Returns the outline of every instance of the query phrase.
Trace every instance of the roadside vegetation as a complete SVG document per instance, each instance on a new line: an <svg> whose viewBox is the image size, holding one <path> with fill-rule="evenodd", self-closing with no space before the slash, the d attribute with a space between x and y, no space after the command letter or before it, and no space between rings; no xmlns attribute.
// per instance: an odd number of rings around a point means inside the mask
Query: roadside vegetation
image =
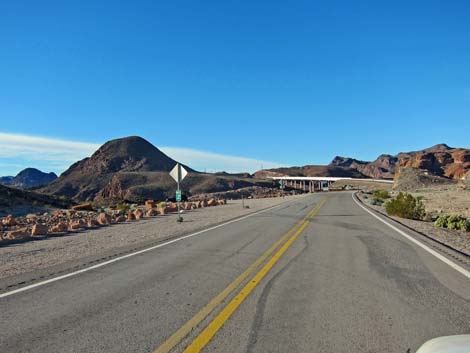
<svg viewBox="0 0 470 353"><path fill-rule="evenodd" d="M116 207L117 209L123 213L127 213L130 209L130 205L126 203L119 203Z"/></svg>
<svg viewBox="0 0 470 353"><path fill-rule="evenodd" d="M405 192L401 192L394 197L387 191L379 189L364 194L364 199L368 199L371 205L384 207L388 215L407 219L424 221L429 222L433 222L436 227L451 230L470 232L470 218L460 215L440 215L438 216L434 213L426 213L424 205L422 201L423 197L421 196L414 196L411 194Z"/></svg>
<svg viewBox="0 0 470 353"><path fill-rule="evenodd" d="M385 203L385 208L388 215L404 218L416 220L424 220L426 215L424 205L419 197L417 198L408 193L400 192L395 198L391 199Z"/></svg>
<svg viewBox="0 0 470 353"><path fill-rule="evenodd" d="M386 200L390 199L391 197L388 191L380 189L381 190L374 190L372 193L372 197L371 204L374 205L378 206L382 206Z"/></svg>
<svg viewBox="0 0 470 353"><path fill-rule="evenodd" d="M459 230L469 232L470 230L470 219L468 219L462 216L456 215L440 215L435 222L435 225L438 227L447 229L452 230Z"/></svg>

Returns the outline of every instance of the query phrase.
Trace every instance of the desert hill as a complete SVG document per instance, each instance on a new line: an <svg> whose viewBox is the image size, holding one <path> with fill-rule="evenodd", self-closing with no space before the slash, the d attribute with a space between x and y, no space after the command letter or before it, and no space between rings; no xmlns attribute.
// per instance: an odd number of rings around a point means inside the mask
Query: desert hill
<svg viewBox="0 0 470 353"><path fill-rule="evenodd" d="M97 150L93 155L74 164L56 180L39 191L55 195L61 195L78 200L101 201L123 200L135 202L140 202L149 198L160 200L174 196L176 184L168 173L173 168L177 162L166 155L149 142L140 137L133 136L113 140L106 143ZM226 173L211 174L198 172L185 165L189 173L182 185L183 192L190 195L225 191L244 187L255 186L265 187L274 185L273 181L255 180L248 174L241 174L233 175Z"/></svg>
<svg viewBox="0 0 470 353"><path fill-rule="evenodd" d="M38 193L31 191L27 191L0 185L0 215L5 215L11 213L16 214L18 213L23 214L31 212L39 212L51 208L63 208L71 206L71 202L62 198L58 198L48 195Z"/></svg>
<svg viewBox="0 0 470 353"><path fill-rule="evenodd" d="M443 185L450 185L456 182L451 179L433 174L426 170L412 167L401 167L397 169L395 175L393 189L401 191L414 191L427 188Z"/></svg>
<svg viewBox="0 0 470 353"><path fill-rule="evenodd" d="M133 136L108 141L100 147L93 155L75 163L70 167L56 180L40 190L45 193L64 196L80 200L92 200L101 195L113 187L113 177L119 178L119 174L131 174L137 184L141 179L141 173L154 172L167 174L174 166L177 162L170 158L149 142L140 137ZM194 172L191 168L184 166L188 171Z"/></svg>
<svg viewBox="0 0 470 353"><path fill-rule="evenodd" d="M53 172L49 173L45 173L35 168L26 168L20 172L14 177L8 176L0 178L0 184L17 188L24 189L34 188L46 185L56 179L57 179L57 175Z"/></svg>

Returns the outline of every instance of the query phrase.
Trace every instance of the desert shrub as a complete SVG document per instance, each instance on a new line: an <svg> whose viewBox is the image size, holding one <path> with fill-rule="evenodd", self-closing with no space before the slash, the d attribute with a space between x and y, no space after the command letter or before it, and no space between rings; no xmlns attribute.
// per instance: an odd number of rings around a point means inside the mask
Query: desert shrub
<svg viewBox="0 0 470 353"><path fill-rule="evenodd" d="M448 216L444 215L440 215L435 222L435 225L438 227L443 228L447 228L447 220Z"/></svg>
<svg viewBox="0 0 470 353"><path fill-rule="evenodd" d="M128 204L124 203L121 203L117 205L117 209L122 212L125 213L129 211L130 207Z"/></svg>
<svg viewBox="0 0 470 353"><path fill-rule="evenodd" d="M158 209L159 208L163 208L166 207L166 202L164 201L160 202L157 204Z"/></svg>
<svg viewBox="0 0 470 353"><path fill-rule="evenodd" d="M382 206L384 202L384 200L380 198L374 198L371 200L371 204L374 205L378 206Z"/></svg>
<svg viewBox="0 0 470 353"><path fill-rule="evenodd" d="M423 220L425 216L425 210L422 201L418 200L410 194L401 192L394 198L387 202L385 206L387 214L403 218L419 220Z"/></svg>
<svg viewBox="0 0 470 353"><path fill-rule="evenodd" d="M384 190L374 190L373 195L374 198L378 199L382 199L382 200L391 198L390 197L390 195L388 191Z"/></svg>
<svg viewBox="0 0 470 353"><path fill-rule="evenodd" d="M436 220L435 224L437 227L446 228L451 230L455 230L470 231L470 220L462 216L457 215L453 215L445 216L447 215L442 215Z"/></svg>

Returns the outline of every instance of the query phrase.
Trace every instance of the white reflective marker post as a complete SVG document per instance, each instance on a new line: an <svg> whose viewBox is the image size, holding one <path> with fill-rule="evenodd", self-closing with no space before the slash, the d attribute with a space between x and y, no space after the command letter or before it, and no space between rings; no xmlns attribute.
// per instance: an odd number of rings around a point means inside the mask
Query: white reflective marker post
<svg viewBox="0 0 470 353"><path fill-rule="evenodd" d="M189 173L184 169L185 168L178 163L177 163L174 168L170 171L170 175L177 183L177 189L175 194L175 198L177 202L178 210L178 215L177 222L181 222L184 220L183 219L180 214L180 207L181 199L182 195L180 187L180 184L185 177Z"/></svg>

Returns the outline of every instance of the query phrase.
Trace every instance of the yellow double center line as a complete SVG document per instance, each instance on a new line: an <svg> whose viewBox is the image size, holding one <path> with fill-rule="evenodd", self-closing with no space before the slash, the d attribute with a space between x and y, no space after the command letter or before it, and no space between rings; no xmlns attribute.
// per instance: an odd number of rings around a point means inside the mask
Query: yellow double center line
<svg viewBox="0 0 470 353"><path fill-rule="evenodd" d="M185 337L203 320L230 294L247 278L283 243L282 247L275 254L252 279L232 300L199 335L186 349L184 352L200 352L235 311L238 307L282 256L308 225L310 221L324 204L326 200L322 200L306 217L282 237L274 244L259 258L247 268L247 270L240 275L202 309L179 329L167 340L159 347L153 353L167 353L180 342Z"/></svg>

